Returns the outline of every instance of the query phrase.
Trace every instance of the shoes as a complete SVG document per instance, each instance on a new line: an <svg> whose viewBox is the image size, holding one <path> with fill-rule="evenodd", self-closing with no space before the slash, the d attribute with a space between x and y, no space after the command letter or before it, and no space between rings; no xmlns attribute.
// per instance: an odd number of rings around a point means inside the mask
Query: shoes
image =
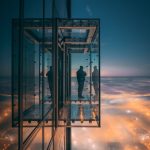
<svg viewBox="0 0 150 150"><path fill-rule="evenodd" d="M78 96L78 98L86 98L83 96Z"/></svg>

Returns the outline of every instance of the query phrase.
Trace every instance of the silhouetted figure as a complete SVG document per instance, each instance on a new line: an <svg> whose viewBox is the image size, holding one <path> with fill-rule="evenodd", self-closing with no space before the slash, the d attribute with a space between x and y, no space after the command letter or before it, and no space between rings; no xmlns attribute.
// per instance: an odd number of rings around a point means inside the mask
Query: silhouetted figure
<svg viewBox="0 0 150 150"><path fill-rule="evenodd" d="M78 86L78 97L80 98L84 98L82 95L84 84L86 73L87 72L83 71L83 66L80 66L80 68L77 72L77 76Z"/></svg>
<svg viewBox="0 0 150 150"><path fill-rule="evenodd" d="M99 91L99 72L96 65L95 67L94 65L94 71L92 73L92 78L94 90L96 95L98 95Z"/></svg>
<svg viewBox="0 0 150 150"><path fill-rule="evenodd" d="M53 96L53 75L52 66L50 66L50 70L48 71L46 75L48 78L49 87L51 95L51 99Z"/></svg>

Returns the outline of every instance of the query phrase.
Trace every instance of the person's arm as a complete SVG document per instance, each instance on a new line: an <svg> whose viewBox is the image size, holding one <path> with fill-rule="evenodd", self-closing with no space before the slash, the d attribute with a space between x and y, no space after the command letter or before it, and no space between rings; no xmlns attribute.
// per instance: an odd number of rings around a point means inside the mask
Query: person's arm
<svg viewBox="0 0 150 150"><path fill-rule="evenodd" d="M48 76L48 72L47 71L46 76Z"/></svg>

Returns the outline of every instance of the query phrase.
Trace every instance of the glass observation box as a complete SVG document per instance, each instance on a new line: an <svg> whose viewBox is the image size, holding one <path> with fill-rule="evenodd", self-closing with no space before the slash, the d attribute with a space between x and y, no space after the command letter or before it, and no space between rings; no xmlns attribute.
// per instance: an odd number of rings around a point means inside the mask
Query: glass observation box
<svg viewBox="0 0 150 150"><path fill-rule="evenodd" d="M23 37L19 38L19 20L14 19L12 25L12 92L12 118L13 126L18 126L20 120L22 122L24 127L32 127L37 126L40 122L44 122L42 125L46 127L56 126L63 127L100 127L100 120L101 116L100 109L100 46L100 23L99 19L47 19L23 19ZM22 45L22 52L18 45L20 38L24 39Z"/></svg>

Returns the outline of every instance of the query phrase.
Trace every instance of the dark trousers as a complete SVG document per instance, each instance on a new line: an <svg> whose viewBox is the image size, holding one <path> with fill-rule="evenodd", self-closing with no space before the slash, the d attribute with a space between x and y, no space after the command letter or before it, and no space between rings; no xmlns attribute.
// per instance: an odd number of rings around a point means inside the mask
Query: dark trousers
<svg viewBox="0 0 150 150"><path fill-rule="evenodd" d="M93 82L93 84L94 90L96 95L98 95L99 91L99 84L97 82Z"/></svg>
<svg viewBox="0 0 150 150"><path fill-rule="evenodd" d="M51 97L53 97L53 87L51 85L50 88Z"/></svg>
<svg viewBox="0 0 150 150"><path fill-rule="evenodd" d="M52 82L49 82L49 86L51 97L53 97L53 87Z"/></svg>
<svg viewBox="0 0 150 150"><path fill-rule="evenodd" d="M84 85L84 81L80 82L78 82L78 96L82 96L83 89Z"/></svg>

